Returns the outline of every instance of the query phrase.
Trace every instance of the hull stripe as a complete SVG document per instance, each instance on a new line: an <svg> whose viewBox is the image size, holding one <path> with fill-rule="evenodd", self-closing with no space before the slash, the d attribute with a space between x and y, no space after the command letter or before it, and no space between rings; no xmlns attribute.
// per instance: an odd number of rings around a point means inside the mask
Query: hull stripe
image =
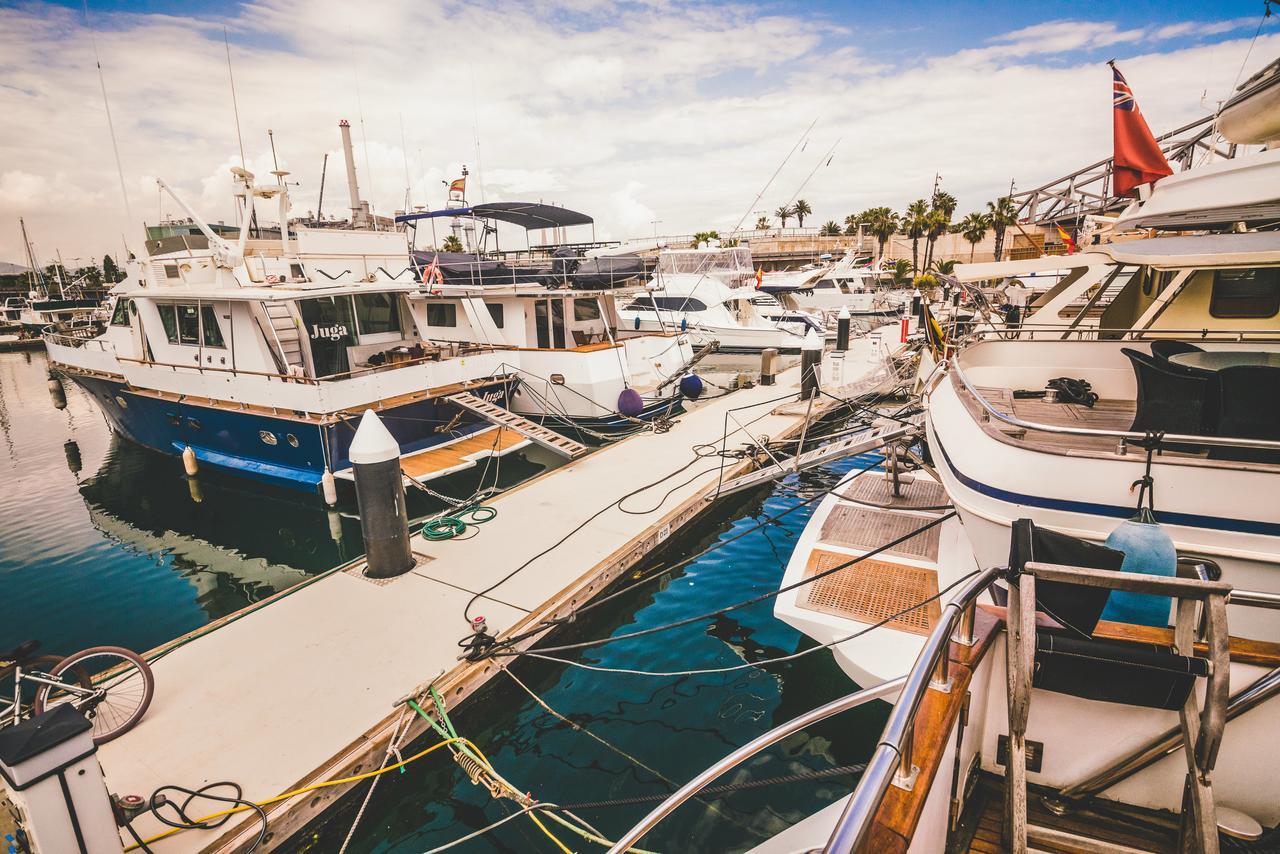
<svg viewBox="0 0 1280 854"><path fill-rule="evenodd" d="M983 483L961 472L950 458L944 446L938 440L937 445L950 472L965 486L979 493L1000 501L1045 509L1122 519L1130 518L1135 512L1133 507L1035 496L1006 490ZM1262 521L1157 510L1154 514L1158 521L1170 525L1280 537L1280 524Z"/></svg>

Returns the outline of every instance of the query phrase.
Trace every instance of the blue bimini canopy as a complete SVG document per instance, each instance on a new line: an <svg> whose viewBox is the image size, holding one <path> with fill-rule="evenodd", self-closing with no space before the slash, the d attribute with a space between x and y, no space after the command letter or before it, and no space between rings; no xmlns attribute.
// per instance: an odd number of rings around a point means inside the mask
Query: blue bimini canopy
<svg viewBox="0 0 1280 854"><path fill-rule="evenodd" d="M588 215L561 207L541 203L523 202L496 202L475 205L468 207L439 210L400 215L394 219L397 223L442 217L471 216L511 223L529 230L593 224L593 219Z"/></svg>

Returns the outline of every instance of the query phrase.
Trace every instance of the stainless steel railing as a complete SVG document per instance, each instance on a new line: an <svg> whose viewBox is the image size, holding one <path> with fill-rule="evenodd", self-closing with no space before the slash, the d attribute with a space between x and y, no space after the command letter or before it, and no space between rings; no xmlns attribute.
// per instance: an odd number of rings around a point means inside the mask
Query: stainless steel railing
<svg viewBox="0 0 1280 854"><path fill-rule="evenodd" d="M907 677L899 677L872 688L864 689L824 705L767 732L729 754L692 779L655 808L630 830L609 849L609 854L619 854L628 850L661 820L717 778L753 755L814 723L874 700L889 698L905 684Z"/></svg>
<svg viewBox="0 0 1280 854"><path fill-rule="evenodd" d="M1005 571L1001 566L982 571L965 584L946 606L917 659L882 734L879 744L824 850L828 852L852 852L866 840L877 810L891 784L910 790L914 784L917 770L912 764L914 719L927 690L950 690L947 667L951 642L972 645L975 601Z"/></svg>
<svg viewBox="0 0 1280 854"><path fill-rule="evenodd" d="M972 384L960 364L960 358L951 361L953 371L969 394L973 396L985 412L984 418L993 417L1000 421L1025 430L1065 435L1108 437L1119 439L1146 440L1149 434L1138 432L1052 425L1022 420L1014 415L1004 413L994 408ZM1280 450L1280 441L1232 437L1165 433L1162 437L1162 442L1211 446Z"/></svg>

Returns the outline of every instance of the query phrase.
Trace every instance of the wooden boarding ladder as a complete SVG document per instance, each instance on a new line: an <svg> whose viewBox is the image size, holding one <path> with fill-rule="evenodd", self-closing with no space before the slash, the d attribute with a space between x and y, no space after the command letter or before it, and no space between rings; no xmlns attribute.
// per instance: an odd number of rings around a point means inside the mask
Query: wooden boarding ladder
<svg viewBox="0 0 1280 854"><path fill-rule="evenodd" d="M263 305L274 339L285 362L285 369L296 368L305 368L302 350L299 327L288 304L275 301L264 301Z"/></svg>
<svg viewBox="0 0 1280 854"><path fill-rule="evenodd" d="M538 445L572 460L582 456L588 451L587 447L554 431L537 424L498 405L484 400L467 392L461 392L445 398L457 405L500 427L508 428L528 438Z"/></svg>

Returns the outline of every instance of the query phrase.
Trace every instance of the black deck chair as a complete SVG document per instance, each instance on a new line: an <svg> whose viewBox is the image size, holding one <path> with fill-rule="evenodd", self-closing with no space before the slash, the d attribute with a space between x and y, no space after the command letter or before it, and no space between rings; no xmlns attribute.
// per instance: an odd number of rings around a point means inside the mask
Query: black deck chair
<svg viewBox="0 0 1280 854"><path fill-rule="evenodd" d="M1181 708L1197 677L1208 675L1206 660L1178 654L1168 645L1097 639L1092 636L1111 591L1105 588L1036 580L1036 608L1066 628L1037 630L1033 687L1092 700L1173 710ZM1013 523L1009 575L1014 582L1028 561L1114 571L1120 571L1125 553L1035 525L1030 519L1019 519Z"/></svg>
<svg viewBox="0 0 1280 854"><path fill-rule="evenodd" d="M1269 366L1239 366L1222 369L1216 373L1219 382L1220 396L1217 434L1222 436L1280 441L1280 368ZM1257 462L1280 463L1280 451L1265 449L1215 447L1210 449L1210 458Z"/></svg>
<svg viewBox="0 0 1280 854"><path fill-rule="evenodd" d="M1183 353L1196 352L1204 352L1202 348L1187 342L1161 339L1152 342L1150 348L1152 355L1166 362L1171 356Z"/></svg>
<svg viewBox="0 0 1280 854"><path fill-rule="evenodd" d="M1135 418L1130 428L1131 432L1195 435L1217 435L1218 387L1217 372L1176 365L1132 349L1125 348L1120 351L1130 359L1137 379L1137 405ZM1166 444L1165 448L1194 452L1202 449L1198 446Z"/></svg>

